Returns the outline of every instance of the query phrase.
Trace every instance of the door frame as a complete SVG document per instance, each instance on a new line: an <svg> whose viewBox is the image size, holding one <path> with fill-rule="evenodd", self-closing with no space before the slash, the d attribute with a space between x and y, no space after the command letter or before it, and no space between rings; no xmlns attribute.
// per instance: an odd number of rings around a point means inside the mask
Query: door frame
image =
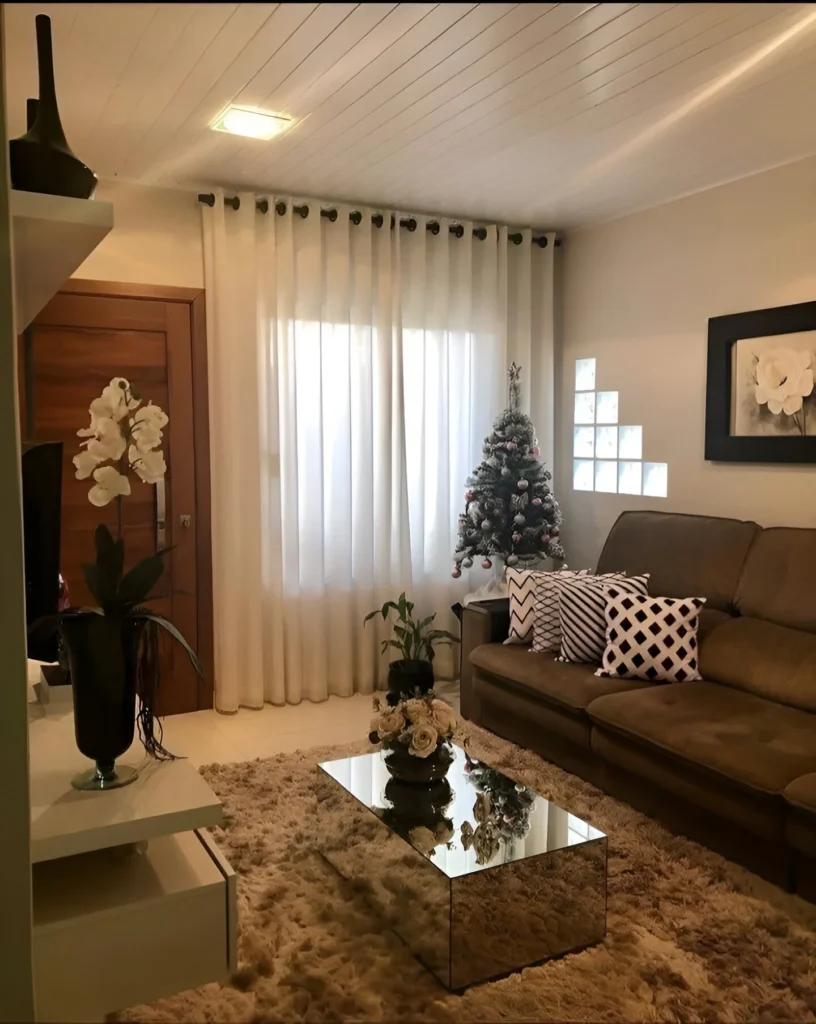
<svg viewBox="0 0 816 1024"><path fill-rule="evenodd" d="M60 292L76 295L155 300L185 304L189 307L191 345L194 442L197 590L198 655L205 677L198 679L198 710L214 707L215 677L213 635L213 593L211 499L208 376L205 289L172 286L101 281L71 278L60 288Z"/></svg>

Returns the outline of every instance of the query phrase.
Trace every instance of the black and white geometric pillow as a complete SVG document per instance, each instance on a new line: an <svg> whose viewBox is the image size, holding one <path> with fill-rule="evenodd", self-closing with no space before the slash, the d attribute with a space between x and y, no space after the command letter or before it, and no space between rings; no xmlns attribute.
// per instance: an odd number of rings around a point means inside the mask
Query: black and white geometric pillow
<svg viewBox="0 0 816 1024"><path fill-rule="evenodd" d="M648 595L648 574L629 577L622 573L613 573L565 580L560 591L559 616L562 636L559 661L600 664L606 645L606 618L605 611L607 599L606 589L614 584L621 592L643 595Z"/></svg>
<svg viewBox="0 0 816 1024"><path fill-rule="evenodd" d="M535 596L535 578L546 573L530 570L521 570L508 567L506 571L508 584L510 621L508 637L504 644L527 644L532 640Z"/></svg>
<svg viewBox="0 0 816 1024"><path fill-rule="evenodd" d="M607 586L606 623L606 646L597 675L646 680L653 682L681 682L699 680L697 636L700 612L705 602L705 598L665 598L645 597L624 592L617 586Z"/></svg>
<svg viewBox="0 0 816 1024"><path fill-rule="evenodd" d="M536 574L535 583L535 594L532 648L533 652L543 652L560 651L561 633L559 611L561 586L565 579L589 575L589 570L572 571L563 570L556 572Z"/></svg>

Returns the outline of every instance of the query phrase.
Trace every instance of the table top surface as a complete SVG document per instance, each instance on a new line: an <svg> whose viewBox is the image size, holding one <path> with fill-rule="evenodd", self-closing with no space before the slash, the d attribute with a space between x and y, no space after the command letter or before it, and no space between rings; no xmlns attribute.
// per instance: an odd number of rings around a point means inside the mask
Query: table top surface
<svg viewBox="0 0 816 1024"><path fill-rule="evenodd" d="M385 762L386 750L323 762L318 766L347 792L449 877L453 878L605 839L605 834L527 786L520 785L496 769L467 755L460 747L452 747L453 760L442 782L424 787L392 779Z"/></svg>
<svg viewBox="0 0 816 1024"><path fill-rule="evenodd" d="M187 761L157 762L146 758L138 738L119 761L139 768L139 776L131 785L107 791L81 792L71 786L71 777L93 765L76 749L72 710L70 704L40 709L30 715L29 742L32 864L45 861L219 824L224 820L221 802L198 771Z"/></svg>

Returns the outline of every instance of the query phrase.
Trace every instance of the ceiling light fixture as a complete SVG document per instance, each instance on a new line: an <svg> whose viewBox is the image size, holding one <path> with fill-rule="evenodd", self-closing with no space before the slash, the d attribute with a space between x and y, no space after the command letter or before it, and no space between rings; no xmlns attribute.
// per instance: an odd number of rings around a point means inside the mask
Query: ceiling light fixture
<svg viewBox="0 0 816 1024"><path fill-rule="evenodd" d="M256 139L268 140L280 134L289 128L294 123L291 118L280 115L262 111L230 105L216 119L211 126L213 130Z"/></svg>

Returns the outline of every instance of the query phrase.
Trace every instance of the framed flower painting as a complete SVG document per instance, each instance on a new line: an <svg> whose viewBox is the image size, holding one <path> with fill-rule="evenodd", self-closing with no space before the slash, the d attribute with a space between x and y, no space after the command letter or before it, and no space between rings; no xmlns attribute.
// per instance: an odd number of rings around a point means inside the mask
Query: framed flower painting
<svg viewBox="0 0 816 1024"><path fill-rule="evenodd" d="M711 318L708 324L708 354L706 408L705 459L713 461L786 462L816 462L816 302L803 303Z"/></svg>

